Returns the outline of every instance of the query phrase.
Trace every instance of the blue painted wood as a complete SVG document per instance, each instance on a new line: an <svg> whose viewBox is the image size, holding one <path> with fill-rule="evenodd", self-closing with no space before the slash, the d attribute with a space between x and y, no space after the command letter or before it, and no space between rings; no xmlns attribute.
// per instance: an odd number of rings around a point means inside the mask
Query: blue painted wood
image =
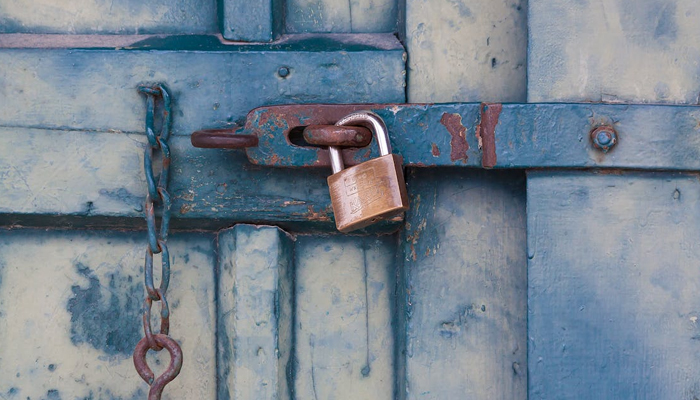
<svg viewBox="0 0 700 400"><path fill-rule="evenodd" d="M113 1L109 0L59 0L22 2L11 0L0 0L0 33L103 34L145 34L149 33L166 34L182 33L186 34L217 33L216 18L216 3L212 0L154 0L150 1L132 0Z"/></svg>
<svg viewBox="0 0 700 400"><path fill-rule="evenodd" d="M393 35L373 36L371 42L362 37L343 35L326 36L310 35L289 37L273 45L224 45L215 36L200 36L156 37L120 46L118 50L101 48L99 37L90 44L64 37L62 44L66 47L99 46L87 49L41 49L42 43L50 44L49 37L42 35L26 38L0 35L0 47L30 46L35 48L16 48L0 49L0 80L3 84L3 91L0 95L0 126L102 131L115 133L143 131L145 113L144 100L135 89L140 83L157 81L167 84L173 95L173 134L185 136L198 129L229 126L241 121L249 110L262 105L317 102L404 102L403 48ZM277 73L281 67L287 67L291 73L283 78Z"/></svg>
<svg viewBox="0 0 700 400"><path fill-rule="evenodd" d="M457 0L445 1L423 0L403 0L404 42L408 53L408 77L407 94L409 102L525 102L527 87L526 73L528 40L527 33L527 0Z"/></svg>
<svg viewBox="0 0 700 400"><path fill-rule="evenodd" d="M43 226L144 227L143 204L146 193L143 160L146 138L141 134L0 128L0 222L7 225ZM251 165L242 151L202 149L192 147L188 137L176 136L170 139L172 158L170 189L173 202L172 215L174 227L215 229L229 226L235 222L268 222L299 230L335 231L326 177L331 174L330 169L288 170ZM394 230L398 227L396 223L388 223L375 229Z"/></svg>
<svg viewBox="0 0 700 400"><path fill-rule="evenodd" d="M136 374L131 356L133 349L142 336L141 308L143 304L143 263L146 246L144 232L25 230L0 230L0 399L135 399L147 397L148 387ZM169 241L172 264L172 278L168 294L171 317L170 333L182 346L185 364L177 380L167 386L164 398L214 399L216 391L216 377L214 271L216 261L212 235L196 233L173 234ZM168 362L167 352L148 355L148 361L157 372Z"/></svg>
<svg viewBox="0 0 700 400"><path fill-rule="evenodd" d="M528 177L528 249L529 267L528 332L530 399L624 399L641 398L666 399L699 397L698 362L700 355L697 344L699 335L697 294L700 289L699 254L700 229L697 210L700 188L696 175L673 173L639 173L597 174L585 172L529 172Z"/></svg>
<svg viewBox="0 0 700 400"><path fill-rule="evenodd" d="M269 42L279 37L283 32L284 8L284 2L280 0L249 1L245 0L218 0L220 29L224 38L235 41L256 42Z"/></svg>
<svg viewBox="0 0 700 400"><path fill-rule="evenodd" d="M294 394L296 399L352 400L357 399L392 399L394 389L394 337L392 307L396 275L395 257L397 241L396 236L371 236L359 237L335 235L331 236L297 236L295 251L296 274L295 279L296 294L294 319L295 361L293 372Z"/></svg>
<svg viewBox="0 0 700 400"><path fill-rule="evenodd" d="M590 167L683 170L699 170L700 164L700 108L688 106L575 104L503 104L494 132L496 161L495 168L579 168ZM403 156L405 164L409 166L457 166L482 167L482 139L477 135L481 119L478 104L473 103L429 104L326 106L321 113L318 106L302 106L291 111L286 107L264 107L254 110L247 118L247 132L260 137L260 145L247 151L252 162L263 165L284 166L308 166L328 163L327 150L289 145L285 132L297 125L333 122L352 110L369 109L379 114L386 122L394 152ZM599 125L611 125L618 133L618 143L607 155L595 149L590 139L590 132ZM346 164L356 164L378 155L376 144L369 148L345 155Z"/></svg>
<svg viewBox="0 0 700 400"><path fill-rule="evenodd" d="M217 302L218 324L218 400L293 399L287 373L293 362L291 355L293 349L292 336L294 279L293 260L293 238L276 227L266 226L238 225L232 228L218 232L218 298Z"/></svg>
<svg viewBox="0 0 700 400"><path fill-rule="evenodd" d="M411 171L409 176L411 208L408 212L401 246L403 257L398 270L401 274L398 295L399 347L397 399L523 399L527 397L526 284L525 188L522 173L430 169Z"/></svg>
<svg viewBox="0 0 700 400"><path fill-rule="evenodd" d="M696 39L700 34L698 2L694 0L646 0L642 1L606 0L571 1L566 0L529 0L528 93L528 102L552 101L569 102L574 101L639 102L697 104L700 87L698 76L698 64L700 60L700 44Z"/></svg>
<svg viewBox="0 0 700 400"><path fill-rule="evenodd" d="M398 0L285 0L285 23L286 31L290 33L319 32L348 33L363 33L394 32L398 31L397 20Z"/></svg>
<svg viewBox="0 0 700 400"><path fill-rule="evenodd" d="M46 36L0 36L0 45L13 47L29 46L33 48L8 48L0 50L0 63L9 67L0 71L4 89L0 97L0 154L0 191L2 220L4 224L53 225L124 225L141 227L142 202L145 195L142 169L144 102L135 89L140 82L164 81L173 93L173 159L172 182L175 219L183 217L204 228L224 227L235 221L280 221L289 216L296 222L311 222L307 227L332 227L325 177L331 172L323 170L291 176L286 171L251 167L240 152L192 149L188 135L196 129L229 126L242 119L251 107L273 103L313 101L404 101L402 47L391 34L370 42L345 35L290 37L273 45L224 45L213 37L155 37L135 42L117 38L119 51L96 48L103 41L65 38L62 44L83 49L40 49ZM287 66L291 72L285 79L277 74L280 66ZM132 222L103 220L116 217L134 218ZM367 74L377 77L377 81L366 81ZM41 216L60 216L53 219L43 220ZM321 87L317 82L335 82Z"/></svg>

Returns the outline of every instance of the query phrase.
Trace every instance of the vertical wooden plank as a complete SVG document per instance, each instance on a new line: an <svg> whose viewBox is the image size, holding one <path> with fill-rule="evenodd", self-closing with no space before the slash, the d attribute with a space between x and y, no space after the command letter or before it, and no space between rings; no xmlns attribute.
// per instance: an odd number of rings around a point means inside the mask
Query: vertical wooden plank
<svg viewBox="0 0 700 400"><path fill-rule="evenodd" d="M100 231L80 232L23 230L0 232L0 399L128 399L145 398L149 388L134 371L132 351L143 335L140 311L145 293L143 283L143 263L146 245L144 232L131 233ZM163 399L214 399L216 385L214 275L215 258L212 237L200 234L173 234L169 242L172 264L172 276L168 296L171 314L171 336L181 344L184 355L184 363L180 376L166 387ZM170 360L166 351L158 353L149 352L148 361L158 375ZM154 304L154 314L158 313L158 306Z"/></svg>
<svg viewBox="0 0 700 400"><path fill-rule="evenodd" d="M482 101L513 102L524 101L526 96L527 30L527 0L479 0L475 1L459 0L444 1L424 0L405 0L405 42L408 54L408 85L407 94L409 102L477 102Z"/></svg>
<svg viewBox="0 0 700 400"><path fill-rule="evenodd" d="M265 0L259 1L237 0L219 0L219 19L221 32L224 38L235 41L254 42L269 42L280 36L282 32L284 5L283 0Z"/></svg>
<svg viewBox="0 0 700 400"><path fill-rule="evenodd" d="M671 173L644 173L596 174L585 172L528 172L529 334L530 399L694 399L700 397L700 331L697 295L700 290L700 218L696 208L700 198L700 185L696 175Z"/></svg>
<svg viewBox="0 0 700 400"><path fill-rule="evenodd" d="M218 234L219 273L218 288L218 353L219 399L245 400L262 399L292 399L286 376L286 371L292 352L293 250L293 238L278 228L267 226L237 225Z"/></svg>
<svg viewBox="0 0 700 400"><path fill-rule="evenodd" d="M400 360L398 399L525 399L527 394L526 303L527 294L524 178L520 172L471 171L443 169L410 170L409 181L412 194L403 243L403 275L399 295L400 335L405 354Z"/></svg>
<svg viewBox="0 0 700 400"><path fill-rule="evenodd" d="M394 377L393 358L394 344L392 326L391 302L395 279L393 264L397 239L393 236L367 237L337 236L298 236L295 254L297 272L296 279L295 351L297 362L294 369L295 393L298 399L324 400L363 399L392 399Z"/></svg>
<svg viewBox="0 0 700 400"><path fill-rule="evenodd" d="M397 28L397 0L286 0L286 31L290 33L316 32L323 33L370 33L395 32Z"/></svg>
<svg viewBox="0 0 700 400"><path fill-rule="evenodd" d="M639 1L617 0L595 0L581 1L559 0L530 0L530 21L528 102L574 101L638 102L698 104L700 90L698 74L700 60L700 23L700 9L696 0L645 0Z"/></svg>

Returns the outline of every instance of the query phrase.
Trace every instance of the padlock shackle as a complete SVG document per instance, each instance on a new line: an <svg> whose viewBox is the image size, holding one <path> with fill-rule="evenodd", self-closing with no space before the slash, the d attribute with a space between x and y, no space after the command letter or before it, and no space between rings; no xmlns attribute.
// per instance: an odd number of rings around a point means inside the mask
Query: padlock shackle
<svg viewBox="0 0 700 400"><path fill-rule="evenodd" d="M339 147L329 146L330 157L330 161L332 169L333 174L340 172L344 169L344 164L342 156L342 149Z"/></svg>
<svg viewBox="0 0 700 400"><path fill-rule="evenodd" d="M379 149L380 155L383 156L391 154L392 150L387 128L382 118L374 112L368 111L359 111L350 114L340 119L335 125L340 126L363 126L371 130L373 134L376 138ZM331 166L334 174L344 170L344 165L342 157L342 151L340 147L329 146Z"/></svg>

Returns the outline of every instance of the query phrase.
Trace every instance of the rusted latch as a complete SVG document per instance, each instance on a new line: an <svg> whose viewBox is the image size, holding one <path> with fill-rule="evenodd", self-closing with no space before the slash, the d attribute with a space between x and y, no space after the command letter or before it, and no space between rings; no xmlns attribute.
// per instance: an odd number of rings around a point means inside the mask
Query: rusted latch
<svg viewBox="0 0 700 400"><path fill-rule="evenodd" d="M257 108L249 112L242 127L219 131L199 132L192 137L193 145L203 147L243 147L250 162L259 165L282 167L331 167L328 146L346 147L341 154L345 166L357 165L380 155L376 146L367 146L369 135L362 127L333 127L343 117L356 111L371 111L383 119L390 133L391 144L396 154L402 156L406 167L433 167L440 166L482 168L594 168L676 170L695 171L700 169L697 146L691 145L697 138L700 110L697 106L567 103L545 104L450 103L446 104L313 104L268 106Z"/></svg>
<svg viewBox="0 0 700 400"><path fill-rule="evenodd" d="M244 126L224 129L204 130L192 133L192 144L197 147L216 148L244 148L249 159L253 164L288 167L330 167L329 146L344 147L343 160L345 165L356 165L377 156L377 150L367 147L373 138L371 132L363 126L335 126L336 122L344 116L357 111L373 111L392 125L392 142L398 141L396 148L405 148L400 141L405 139L406 128L401 129L403 124L415 124L426 129L437 122L449 120L450 124L441 123L439 130L430 136L422 135L410 139L412 147L422 147L426 151L420 156L405 157L407 166L431 166L456 164L469 165L483 152L486 163L477 166L489 168L496 164L495 142L493 135L498 119L497 109L500 105L487 106L480 110L479 106L466 108L468 112L477 111L484 115L484 123L475 130L480 118L470 118L474 124L463 124L463 113L450 111L457 107L462 108L466 105L392 104L311 104L307 105L286 105L261 107L253 110L247 115ZM448 107L436 118L424 114L432 114L441 107ZM417 115L423 115L422 120L416 119Z"/></svg>

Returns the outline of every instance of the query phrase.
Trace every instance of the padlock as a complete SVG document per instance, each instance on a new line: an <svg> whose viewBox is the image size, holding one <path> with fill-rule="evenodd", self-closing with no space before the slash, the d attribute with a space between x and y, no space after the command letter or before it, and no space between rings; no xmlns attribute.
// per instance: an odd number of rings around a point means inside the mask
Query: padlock
<svg viewBox="0 0 700 400"><path fill-rule="evenodd" d="M329 146L331 164L333 173L327 180L329 185L331 201L338 230L345 233L365 227L378 221L392 217L408 209L408 199L402 167L403 157L391 153L391 146L385 122L376 114L368 111L361 111L350 114L338 121L335 125L344 126L364 126L371 130L376 137L381 156L349 168L345 169L340 148Z"/></svg>

